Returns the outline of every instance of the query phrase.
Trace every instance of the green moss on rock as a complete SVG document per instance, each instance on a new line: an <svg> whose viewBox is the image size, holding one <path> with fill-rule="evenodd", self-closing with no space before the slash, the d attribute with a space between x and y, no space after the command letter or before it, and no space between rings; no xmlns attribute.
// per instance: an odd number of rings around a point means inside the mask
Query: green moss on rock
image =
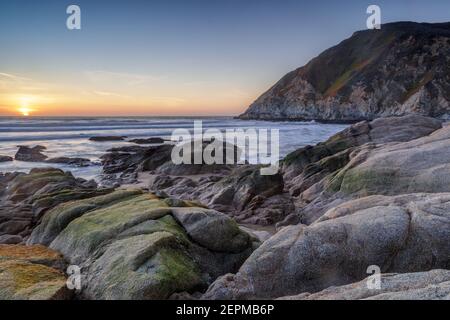
<svg viewBox="0 0 450 320"><path fill-rule="evenodd" d="M165 299L175 292L190 290L203 284L200 272L195 264L185 251L184 244L175 236L171 233L165 232L157 232L150 234L131 237L114 242L93 265L90 270L89 286L87 292L90 297L101 299Z"/></svg>
<svg viewBox="0 0 450 320"><path fill-rule="evenodd" d="M59 205L45 214L40 225L35 228L28 243L33 244L39 243L40 244L49 245L57 236L61 231L65 229L70 222L90 211L114 205L122 201L132 199L138 195L142 195L142 191L136 190L120 190L115 192L100 196L87 199L67 202Z"/></svg>
<svg viewBox="0 0 450 320"><path fill-rule="evenodd" d="M146 194L132 198L104 208L87 213L71 222L55 239L50 246L70 257L72 262L77 263L83 261L105 242L113 240L122 232L147 220L152 220L160 218L170 213L170 209L165 202L154 198L152 194Z"/></svg>
<svg viewBox="0 0 450 320"><path fill-rule="evenodd" d="M360 196L364 196L376 194L389 194L393 188L401 188L401 184L399 179L397 170L392 169L374 170L353 169L348 171L341 177L334 177L338 180L331 184L331 188L335 190L337 189L339 178L341 181L339 191L340 191L346 194L355 194Z"/></svg>
<svg viewBox="0 0 450 320"><path fill-rule="evenodd" d="M42 300L65 299L69 297L70 293L66 287L66 279L63 273L55 269L46 266L19 260L9 260L11 261L0 262L0 299L5 300Z"/></svg>

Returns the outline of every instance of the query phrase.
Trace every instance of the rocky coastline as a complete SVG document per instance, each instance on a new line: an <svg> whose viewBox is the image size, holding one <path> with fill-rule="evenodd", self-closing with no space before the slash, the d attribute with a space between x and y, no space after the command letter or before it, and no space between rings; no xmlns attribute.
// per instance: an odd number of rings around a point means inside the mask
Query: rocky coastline
<svg viewBox="0 0 450 320"><path fill-rule="evenodd" d="M111 149L102 157L103 179L101 184L74 177L71 173L52 168L33 169L28 173L0 173L0 299L281 299L296 300L329 299L450 299L450 126L437 119L418 115L409 115L358 122L319 144L298 149L282 159L279 174L262 177L259 166L245 164L211 165L176 165L171 162L172 145L155 138L136 143L160 143L151 146L135 145ZM21 147L19 156L32 161L50 163L40 147ZM66 285L68 265L79 267L81 288L69 290ZM369 266L379 266L382 286L378 289L366 288ZM86 162L81 159L64 160L74 165Z"/></svg>

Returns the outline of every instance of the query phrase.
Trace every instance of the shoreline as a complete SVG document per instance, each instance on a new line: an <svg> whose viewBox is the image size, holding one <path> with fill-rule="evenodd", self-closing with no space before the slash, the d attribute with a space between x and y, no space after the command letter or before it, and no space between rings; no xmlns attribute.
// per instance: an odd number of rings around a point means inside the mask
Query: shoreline
<svg viewBox="0 0 450 320"><path fill-rule="evenodd" d="M400 290L388 286L382 294L405 296L415 287L415 278L435 279L436 287L446 289L439 276L450 278L447 262L450 240L447 226L450 221L450 168L448 162L450 146L450 127L435 119L412 115L357 123L315 145L297 149L286 156L278 174L262 177L258 165L176 165L171 162L171 146L128 147L112 150L103 157L103 173L114 175L116 186L106 188L56 169L34 169L28 174L0 175L0 215L6 228L0 229L0 257L7 255L8 263L13 264L23 255L25 260L38 251L58 258L49 266L56 269L66 262L82 266L88 280L76 295L75 299L172 299L180 296L208 300L237 299L303 299L309 297L338 296L365 281L367 267L376 265L386 274L395 273L401 279ZM59 274L56 293L43 285L45 297L51 298L65 286L65 275ZM377 292L367 292L363 297L378 297ZM252 279L251 287L246 279Z"/></svg>

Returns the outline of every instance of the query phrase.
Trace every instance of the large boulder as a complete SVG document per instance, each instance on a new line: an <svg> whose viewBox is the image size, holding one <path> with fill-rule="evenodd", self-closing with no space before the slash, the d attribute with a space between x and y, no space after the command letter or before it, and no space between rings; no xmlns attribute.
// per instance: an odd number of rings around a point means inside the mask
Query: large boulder
<svg viewBox="0 0 450 320"><path fill-rule="evenodd" d="M100 209L100 208L107 207L116 202L119 202L135 196L141 194L141 191L135 190L125 190L121 191L118 191L102 196L76 201L72 201L64 203L50 210L43 216L42 221L33 231L27 243L39 243L48 246L58 236L61 231L65 229L70 222L88 212Z"/></svg>
<svg viewBox="0 0 450 320"><path fill-rule="evenodd" d="M321 220L309 226L297 225L284 228L260 246L247 260L236 275L227 275L220 278L212 285L204 296L205 299L243 299L274 298L306 292L316 292L329 287L351 283L366 278L368 266L377 265L383 273L399 273L425 271L438 268L450 269L450 193L443 194L413 194L395 197L375 196L349 202L328 211Z"/></svg>
<svg viewBox="0 0 450 320"><path fill-rule="evenodd" d="M241 230L237 224L226 216L216 211L202 208L176 208L171 211L174 217L185 229L194 242L210 250L218 252L233 252L238 253L247 249L249 244L249 235Z"/></svg>
<svg viewBox="0 0 450 320"><path fill-rule="evenodd" d="M96 299L165 299L177 292L203 290L217 277L228 272L236 271L253 250L256 243L255 239L241 230L233 220L216 211L197 207L192 203L169 198L163 199L141 191L117 191L111 194L86 200L81 200L61 205L48 212L40 225L34 230L28 244L43 243L60 252L73 264L81 266L83 273L83 288L81 292L82 297Z"/></svg>

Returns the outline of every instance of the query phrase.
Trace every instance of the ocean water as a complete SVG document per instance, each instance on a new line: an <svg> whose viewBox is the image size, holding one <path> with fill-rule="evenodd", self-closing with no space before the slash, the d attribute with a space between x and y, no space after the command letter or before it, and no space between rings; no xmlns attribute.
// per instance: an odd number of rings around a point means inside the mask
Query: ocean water
<svg viewBox="0 0 450 320"><path fill-rule="evenodd" d="M87 140L93 136L105 136L114 135L132 138L161 137L169 139L174 129L181 128L192 130L195 120L202 120L203 129L216 128L220 130L233 129L280 129L280 156L283 157L290 152L307 145L312 145L325 140L332 135L344 129L347 125L323 124L312 122L282 122L248 121L234 119L230 117L125 117L63 118L59 117L49 118L20 118L0 117L0 154L14 157L19 145L34 146L39 144L48 148L44 153L50 158L63 156L88 158L92 161L99 163L99 157L105 153L108 148L134 144L122 141L118 142L94 142ZM0 163L0 172L8 172L15 171L28 172L31 168L40 167L55 167L70 171L76 176L88 179L97 179L102 169L100 165L95 165L87 167L79 167L67 165L15 161Z"/></svg>

